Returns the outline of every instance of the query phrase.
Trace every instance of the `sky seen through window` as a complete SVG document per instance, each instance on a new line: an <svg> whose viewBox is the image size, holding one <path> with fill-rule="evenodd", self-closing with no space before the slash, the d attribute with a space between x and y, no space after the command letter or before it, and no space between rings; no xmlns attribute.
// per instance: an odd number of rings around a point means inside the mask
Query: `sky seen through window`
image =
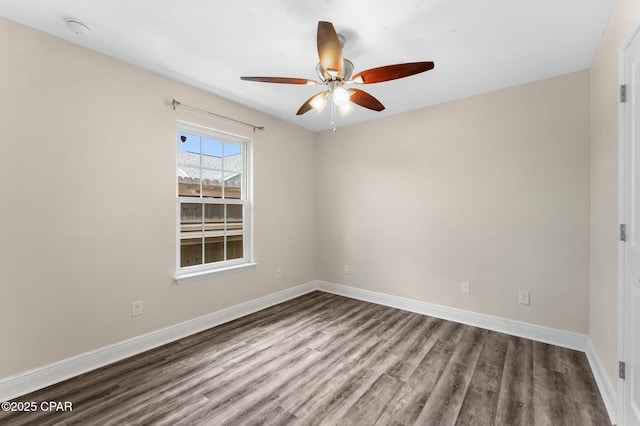
<svg viewBox="0 0 640 426"><path fill-rule="evenodd" d="M225 157L241 154L241 145L232 143L224 142L195 135L183 132L178 132L178 142L179 150L199 154L210 155L208 156L222 157L224 152ZM181 140L183 136L186 138L185 143Z"/></svg>

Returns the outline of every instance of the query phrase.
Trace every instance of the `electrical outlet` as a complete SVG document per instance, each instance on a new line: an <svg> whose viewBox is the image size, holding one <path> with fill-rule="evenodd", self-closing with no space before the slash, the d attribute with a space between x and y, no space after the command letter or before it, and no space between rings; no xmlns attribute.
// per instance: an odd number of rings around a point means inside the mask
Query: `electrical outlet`
<svg viewBox="0 0 640 426"><path fill-rule="evenodd" d="M521 304L529 305L530 303L530 293L527 291L523 291L521 290L519 291L518 302Z"/></svg>
<svg viewBox="0 0 640 426"><path fill-rule="evenodd" d="M343 268L344 275L345 274L349 274L350 272L350 266L347 264L345 264Z"/></svg>
<svg viewBox="0 0 640 426"><path fill-rule="evenodd" d="M470 283L468 282L462 282L461 285L461 292L467 294L471 293L470 292Z"/></svg>
<svg viewBox="0 0 640 426"><path fill-rule="evenodd" d="M133 301L132 304L132 316L138 316L142 315L143 311L143 301L141 300L137 301Z"/></svg>
<svg viewBox="0 0 640 426"><path fill-rule="evenodd" d="M282 275L281 272L281 268L280 270L279 268L275 270L275 277L276 279L280 279Z"/></svg>

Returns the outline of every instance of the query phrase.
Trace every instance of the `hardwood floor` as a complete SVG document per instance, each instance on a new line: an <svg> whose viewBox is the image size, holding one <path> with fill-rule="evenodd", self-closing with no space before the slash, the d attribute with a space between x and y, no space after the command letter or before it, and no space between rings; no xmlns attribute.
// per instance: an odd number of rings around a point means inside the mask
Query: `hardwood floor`
<svg viewBox="0 0 640 426"><path fill-rule="evenodd" d="M18 401L70 401L74 411L62 412L0 413L0 425L143 425L462 425L610 425L608 417L584 353L317 291L22 397Z"/></svg>

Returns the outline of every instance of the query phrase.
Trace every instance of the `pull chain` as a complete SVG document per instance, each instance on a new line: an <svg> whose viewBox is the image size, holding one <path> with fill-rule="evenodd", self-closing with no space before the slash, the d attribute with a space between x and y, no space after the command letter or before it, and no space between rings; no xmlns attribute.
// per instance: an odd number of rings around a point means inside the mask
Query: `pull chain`
<svg viewBox="0 0 640 426"><path fill-rule="evenodd" d="M331 112L331 127L333 131L334 132L338 131L337 130L335 123L335 105L332 101L331 103L331 107L332 105Z"/></svg>

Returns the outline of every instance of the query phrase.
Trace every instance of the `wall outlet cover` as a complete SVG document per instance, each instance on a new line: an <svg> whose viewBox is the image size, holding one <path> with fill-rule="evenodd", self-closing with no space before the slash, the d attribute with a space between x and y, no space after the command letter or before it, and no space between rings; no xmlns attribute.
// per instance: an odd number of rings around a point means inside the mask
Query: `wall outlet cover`
<svg viewBox="0 0 640 426"><path fill-rule="evenodd" d="M143 311L143 303L140 299L140 301L134 301L131 306L132 308L132 316L137 316L142 315Z"/></svg>

